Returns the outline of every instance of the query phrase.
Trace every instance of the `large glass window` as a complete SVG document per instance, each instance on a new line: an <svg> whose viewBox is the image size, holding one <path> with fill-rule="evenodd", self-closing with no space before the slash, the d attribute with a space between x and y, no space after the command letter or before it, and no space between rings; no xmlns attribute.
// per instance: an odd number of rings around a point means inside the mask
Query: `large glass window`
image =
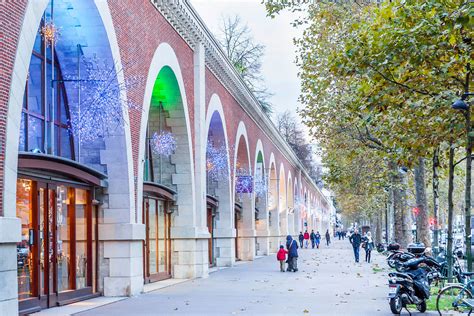
<svg viewBox="0 0 474 316"><path fill-rule="evenodd" d="M29 69L25 91L25 97L23 101L23 111L20 135L19 150L46 153L71 159L74 159L74 153L73 138L70 132L70 118L66 92L58 61L56 58L53 67L52 63L52 48L45 49L45 44L38 30L30 62ZM52 74L54 70L54 81Z"/></svg>
<svg viewBox="0 0 474 316"><path fill-rule="evenodd" d="M32 196L30 193L33 181L20 179L17 183L17 216L21 221L21 241L17 245L18 284L19 298L20 299L28 298L34 295L33 280L34 276L33 253L31 245L32 237L30 235L34 226L31 209L32 209Z"/></svg>

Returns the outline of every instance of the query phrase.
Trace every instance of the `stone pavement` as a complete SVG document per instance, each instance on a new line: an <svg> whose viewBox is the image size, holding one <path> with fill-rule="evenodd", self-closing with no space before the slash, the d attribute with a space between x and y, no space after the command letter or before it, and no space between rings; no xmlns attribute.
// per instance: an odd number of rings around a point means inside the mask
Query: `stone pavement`
<svg viewBox="0 0 474 316"><path fill-rule="evenodd" d="M370 265L364 262L356 264L353 259L352 250L347 240L341 241L336 240L329 247L323 246L319 249L301 249L298 262L299 272L281 272L275 255L261 258L249 263L239 264L232 268L221 270L204 279L196 279L84 312L78 315L252 315L391 315L387 299L387 275L385 257L373 252L373 261ZM426 315L412 311L412 315ZM364 252L361 248L361 258L363 262ZM402 314L409 315L405 310Z"/></svg>

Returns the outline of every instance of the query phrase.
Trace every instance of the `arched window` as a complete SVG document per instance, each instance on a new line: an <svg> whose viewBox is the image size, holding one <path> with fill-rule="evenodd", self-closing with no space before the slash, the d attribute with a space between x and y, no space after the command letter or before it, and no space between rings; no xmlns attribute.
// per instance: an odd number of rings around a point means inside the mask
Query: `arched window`
<svg viewBox="0 0 474 316"><path fill-rule="evenodd" d="M70 115L66 91L64 85L58 60L55 57L54 68L52 64L51 56L53 55L52 47L48 46L41 36L40 31L44 22L42 22L38 31L33 49L25 90L22 113L19 147L19 151L25 151L50 154L75 160L74 149L74 141L70 131ZM51 78L54 70L54 80Z"/></svg>

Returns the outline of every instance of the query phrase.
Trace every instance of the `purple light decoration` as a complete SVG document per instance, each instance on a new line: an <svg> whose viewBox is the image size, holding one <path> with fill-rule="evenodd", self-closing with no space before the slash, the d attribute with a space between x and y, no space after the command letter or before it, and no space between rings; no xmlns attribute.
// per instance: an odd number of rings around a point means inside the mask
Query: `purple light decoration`
<svg viewBox="0 0 474 316"><path fill-rule="evenodd" d="M158 155L166 156L170 156L175 152L176 148L176 140L173 134L167 131L161 131L160 133L156 132L153 135L151 141L151 147L154 153Z"/></svg>
<svg viewBox="0 0 474 316"><path fill-rule="evenodd" d="M96 57L90 59L83 57L81 63L83 70L81 76L68 76L64 79L73 82L81 97L79 103L79 97L74 111L71 111L71 130L72 134L78 137L81 143L88 142L107 136L112 128L120 128L125 125L123 114L125 110L138 107L126 100L126 91L139 84L142 80L138 77L132 77L121 83L117 80L119 72L123 72L123 69L118 71L115 64L110 65L104 61L100 62Z"/></svg>
<svg viewBox="0 0 474 316"><path fill-rule="evenodd" d="M240 194L243 193L252 193L253 191L253 178L251 175L239 174L236 175L236 180L235 191Z"/></svg>
<svg viewBox="0 0 474 316"><path fill-rule="evenodd" d="M212 142L208 142L207 146L206 157L206 166L209 178L215 181L224 178L228 173L228 152L225 145L223 145L217 148L213 146Z"/></svg>

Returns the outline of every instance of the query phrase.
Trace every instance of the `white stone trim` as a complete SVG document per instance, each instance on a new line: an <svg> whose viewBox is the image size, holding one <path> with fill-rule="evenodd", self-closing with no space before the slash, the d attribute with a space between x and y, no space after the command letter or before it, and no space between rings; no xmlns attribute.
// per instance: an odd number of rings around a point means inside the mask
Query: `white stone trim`
<svg viewBox="0 0 474 316"><path fill-rule="evenodd" d="M263 148L263 144L261 140L262 139L258 139L256 145L255 154L254 171L255 172L257 166L257 162L259 153L260 151L262 154L263 159L264 177L266 176L265 171L265 165L266 167L265 158L265 153Z"/></svg>
<svg viewBox="0 0 474 316"><path fill-rule="evenodd" d="M170 67L176 78L181 95L182 103L185 119L189 149L189 158L192 172L190 172L191 179L192 197L181 197L191 201L192 207L193 214L195 210L194 204L195 198L194 160L192 154L192 143L187 97L180 65L177 57L172 47L167 43L161 43L156 49L151 62L146 82L145 91L143 100L140 133L138 161L137 188L137 200L138 218L142 217L142 207L141 202L143 198L143 176L146 136L146 132L153 88L158 75L162 68L166 66ZM193 222L195 222L197 216L193 216Z"/></svg>
<svg viewBox="0 0 474 316"><path fill-rule="evenodd" d="M40 0L36 1L29 1L25 13L21 31L19 37L9 93L7 119L6 126L5 149L4 174L3 181L3 216L8 217L16 217L16 189L18 158L19 134L20 130L22 106L25 88L25 84L34 43L37 31L43 14L48 4L49 0Z"/></svg>
<svg viewBox="0 0 474 316"><path fill-rule="evenodd" d="M126 157L125 166L127 171L124 175L122 170L120 177L126 177L128 188L128 205L122 205L123 208L129 208L130 223L139 223L136 208L134 189L133 166L133 160L129 114L127 104L127 98L126 91L121 91L122 96L121 99L123 104L122 109L123 120L124 124L123 129L125 144L125 153ZM107 1L108 0L94 0L96 6L100 16L105 30L107 34L109 45L114 63L118 69L116 69L117 79L120 85L124 85L125 81L120 52L112 17ZM117 177L108 173L109 177L108 182L115 181ZM111 155L116 155L115 149ZM114 193L109 190L109 194ZM120 164L124 164L123 160Z"/></svg>
<svg viewBox="0 0 474 316"><path fill-rule="evenodd" d="M240 121L238 126L236 135L235 140L233 166L233 192L235 192L235 181L236 169L238 149L240 141L240 138L243 137L244 139L247 152L247 161L249 169L249 174L252 175L252 166L250 156L250 151L248 137L246 127L244 122Z"/></svg>
<svg viewBox="0 0 474 316"><path fill-rule="evenodd" d="M222 105L220 98L217 94L213 94L210 99L206 115L206 129L204 135L208 135L210 127L210 122L214 112L218 112L223 125L224 136L226 149L229 154L230 150L227 132L227 124L224 111ZM226 174L231 175L230 156L228 153L227 158L228 169ZM231 194L231 181L229 181L229 194Z"/></svg>

